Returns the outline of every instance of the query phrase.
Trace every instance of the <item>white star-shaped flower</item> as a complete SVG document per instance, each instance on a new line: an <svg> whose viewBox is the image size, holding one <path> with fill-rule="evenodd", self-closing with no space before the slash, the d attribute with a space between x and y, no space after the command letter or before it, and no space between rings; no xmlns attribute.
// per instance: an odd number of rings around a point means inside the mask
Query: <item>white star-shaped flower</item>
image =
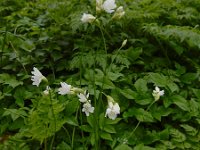
<svg viewBox="0 0 200 150"><path fill-rule="evenodd" d="M64 95L68 94L72 94L71 89L72 88L71 85L66 84L68 83L63 82L59 83L61 84L61 86L58 90L58 94Z"/></svg>
<svg viewBox="0 0 200 150"><path fill-rule="evenodd" d="M94 15L83 13L81 20L83 23L91 23L97 18L93 16Z"/></svg>
<svg viewBox="0 0 200 150"><path fill-rule="evenodd" d="M118 6L115 4L115 0L107 0L103 3L102 8L108 13L113 13L115 8Z"/></svg>
<svg viewBox="0 0 200 150"><path fill-rule="evenodd" d="M82 93L76 95L79 97L79 101L83 103L87 102L89 97L89 92L88 94L85 90L83 95Z"/></svg>
<svg viewBox="0 0 200 150"><path fill-rule="evenodd" d="M94 107L92 107L92 104L91 106L90 101L87 101L87 102L83 104L82 112L85 112L86 116L89 116L89 114L94 112Z"/></svg>
<svg viewBox="0 0 200 150"><path fill-rule="evenodd" d="M32 72L30 72L34 75L32 76L31 77L32 82L33 81L32 85L40 86L39 85L42 80L47 80L42 74L36 67L34 67Z"/></svg>
<svg viewBox="0 0 200 150"><path fill-rule="evenodd" d="M154 89L152 95L153 95L155 100L159 100L160 96L163 96L164 94L164 90L160 91L160 88L156 86L155 89L155 91Z"/></svg>
<svg viewBox="0 0 200 150"><path fill-rule="evenodd" d="M105 117L107 117L107 115L110 119L115 120L118 114L120 114L120 108L118 104L119 103L108 102L108 107L106 111Z"/></svg>

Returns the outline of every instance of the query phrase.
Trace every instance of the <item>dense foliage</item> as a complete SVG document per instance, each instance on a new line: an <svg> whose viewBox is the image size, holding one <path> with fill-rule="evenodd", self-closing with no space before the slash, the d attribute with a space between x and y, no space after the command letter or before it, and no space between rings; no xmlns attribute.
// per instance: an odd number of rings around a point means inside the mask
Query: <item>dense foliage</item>
<svg viewBox="0 0 200 150"><path fill-rule="evenodd" d="M182 149L199 150L200 146L200 58L200 0L116 0L116 5L124 7L125 15L120 18L113 18L114 13L96 12L96 2L92 0L0 0L0 7L0 125L0 149L7 150L25 150L56 149L60 150L81 149L148 150ZM88 117L82 111L81 104L75 95L58 95L60 82L66 82L73 86L86 90L90 93L90 100L95 109ZM48 80L48 84L52 90L49 97L43 93L47 84L43 82L39 87L32 85L31 74L33 67L37 67ZM120 105L120 114L113 120L105 116L109 95ZM82 23L81 18L84 12L92 14L97 18L93 23ZM164 95L155 100L152 93L156 86L165 91Z"/></svg>

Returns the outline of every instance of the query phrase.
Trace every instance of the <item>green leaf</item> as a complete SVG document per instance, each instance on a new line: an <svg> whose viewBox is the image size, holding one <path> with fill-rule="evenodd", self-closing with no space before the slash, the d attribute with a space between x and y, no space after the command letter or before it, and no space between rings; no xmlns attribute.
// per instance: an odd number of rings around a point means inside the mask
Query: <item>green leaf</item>
<svg viewBox="0 0 200 150"><path fill-rule="evenodd" d="M101 138L106 140L113 141L111 134L106 132L101 132L100 136Z"/></svg>
<svg viewBox="0 0 200 150"><path fill-rule="evenodd" d="M143 110L145 109L139 108L140 109L134 108L130 108L127 113L126 111L123 116L126 117L130 117L135 116L137 119L138 120L142 122L154 122L154 119L150 112Z"/></svg>
<svg viewBox="0 0 200 150"><path fill-rule="evenodd" d="M191 84L191 83L198 78L198 74L196 73L187 73L183 75L183 77L182 75L180 79L181 81L182 82L187 84Z"/></svg>
<svg viewBox="0 0 200 150"><path fill-rule="evenodd" d="M135 99L136 95L137 97L137 92L134 91L130 89L126 88L124 89L119 89L120 93L125 97L128 99Z"/></svg>
<svg viewBox="0 0 200 150"><path fill-rule="evenodd" d="M140 144L136 146L135 146L133 150L155 150L157 149L147 146L142 145L144 144Z"/></svg>
<svg viewBox="0 0 200 150"><path fill-rule="evenodd" d="M175 104L180 108L185 111L189 111L190 109L189 110L189 105L187 100L184 100L186 99L181 96L177 95L174 95L170 97L170 98L174 104Z"/></svg>
<svg viewBox="0 0 200 150"><path fill-rule="evenodd" d="M197 130L193 127L189 125L185 124L184 124L179 125L183 128L184 128L187 133L188 134L192 136L195 136L198 132L198 130Z"/></svg>
<svg viewBox="0 0 200 150"><path fill-rule="evenodd" d="M195 95L199 100L200 98L200 89L196 89L192 88L192 90Z"/></svg>
<svg viewBox="0 0 200 150"><path fill-rule="evenodd" d="M170 131L170 135L172 136L172 141L181 142L185 141L186 139L186 138L185 134L184 134L177 129L172 128L168 131Z"/></svg>
<svg viewBox="0 0 200 150"><path fill-rule="evenodd" d="M87 125L82 125L81 124L80 129L86 132L93 132L93 128L92 130L91 126Z"/></svg>
<svg viewBox="0 0 200 150"><path fill-rule="evenodd" d="M14 88L20 85L23 85L23 82L16 80L16 77L12 76L8 74L4 73L5 74L0 74L0 83L7 84L13 88Z"/></svg>
<svg viewBox="0 0 200 150"><path fill-rule="evenodd" d="M67 123L74 126L78 126L78 122L75 116L69 116L71 117L66 117L65 119L66 123Z"/></svg>
<svg viewBox="0 0 200 150"><path fill-rule="evenodd" d="M103 128L103 130L107 132L108 133L116 133L115 127L112 125L105 125Z"/></svg>
<svg viewBox="0 0 200 150"><path fill-rule="evenodd" d="M164 87L168 85L169 81L167 77L161 74L157 73L149 73L149 75L147 77L150 83L151 82L155 84L155 85L160 87Z"/></svg>
<svg viewBox="0 0 200 150"><path fill-rule="evenodd" d="M122 144L118 146L113 150L132 150L132 148L125 144Z"/></svg>
<svg viewBox="0 0 200 150"><path fill-rule="evenodd" d="M135 83L134 85L136 89L138 92L142 92L143 93L148 91L147 82L146 80L142 79L138 79Z"/></svg>

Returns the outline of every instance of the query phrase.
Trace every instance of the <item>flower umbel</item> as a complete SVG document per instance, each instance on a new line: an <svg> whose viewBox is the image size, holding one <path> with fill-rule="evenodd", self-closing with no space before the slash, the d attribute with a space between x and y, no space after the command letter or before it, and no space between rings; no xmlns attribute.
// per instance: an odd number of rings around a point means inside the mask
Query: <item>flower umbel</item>
<svg viewBox="0 0 200 150"><path fill-rule="evenodd" d="M108 13L113 13L115 8L118 6L115 4L115 0L107 0L103 3L102 8Z"/></svg>
<svg viewBox="0 0 200 150"><path fill-rule="evenodd" d="M36 67L34 67L32 72L30 72L34 75L32 76L31 77L32 82L33 81L32 85L34 85L39 86L39 85L42 80L46 80L47 82L47 80L42 74Z"/></svg>
<svg viewBox="0 0 200 150"><path fill-rule="evenodd" d="M58 94L64 95L68 94L72 94L74 93L70 90L72 89L71 85L68 84L64 82L59 83L61 84L61 86L58 90Z"/></svg>
<svg viewBox="0 0 200 150"><path fill-rule="evenodd" d="M107 117L107 115L110 119L115 120L118 114L120 114L120 108L118 104L119 103L114 102L110 102L112 101L108 102L108 107L106 111L105 117Z"/></svg>
<svg viewBox="0 0 200 150"><path fill-rule="evenodd" d="M85 90L83 95L82 93L76 95L79 97L79 101L83 103L87 102L89 97L89 92L88 94Z"/></svg>
<svg viewBox="0 0 200 150"><path fill-rule="evenodd" d="M91 23L97 18L93 16L94 15L83 13L81 20L83 23Z"/></svg>
<svg viewBox="0 0 200 150"><path fill-rule="evenodd" d="M94 106L93 108L90 102L91 101L87 101L87 102L83 104L82 112L85 112L86 116L89 116L89 114L94 112Z"/></svg>
<svg viewBox="0 0 200 150"><path fill-rule="evenodd" d="M164 95L164 90L160 91L160 88L156 86L155 89L155 91L154 89L152 94L155 100L156 101L160 99L161 98L159 97Z"/></svg>

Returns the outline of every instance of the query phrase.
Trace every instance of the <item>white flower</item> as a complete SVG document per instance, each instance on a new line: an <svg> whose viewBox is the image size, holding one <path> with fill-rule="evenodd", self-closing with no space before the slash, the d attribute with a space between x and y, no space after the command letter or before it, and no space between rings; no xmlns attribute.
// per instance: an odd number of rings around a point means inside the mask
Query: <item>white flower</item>
<svg viewBox="0 0 200 150"><path fill-rule="evenodd" d="M30 72L34 75L32 76L31 77L32 82L33 81L32 85L40 86L39 85L42 80L47 80L42 74L36 67L34 67L32 72Z"/></svg>
<svg viewBox="0 0 200 150"><path fill-rule="evenodd" d="M124 12L123 6L119 6L121 7L118 7L113 17L111 18L115 19L119 19L123 16L125 15L125 10Z"/></svg>
<svg viewBox="0 0 200 150"><path fill-rule="evenodd" d="M110 101L109 103L108 101L108 107L106 111L105 118L107 115L110 119L115 120L118 114L120 114L120 108L118 104L119 103L114 103Z"/></svg>
<svg viewBox="0 0 200 150"><path fill-rule="evenodd" d="M72 94L71 87L72 89L71 85L66 84L68 83L63 82L59 83L61 84L61 86L58 90L58 94L64 95L68 94Z"/></svg>
<svg viewBox="0 0 200 150"><path fill-rule="evenodd" d="M87 102L83 104L82 112L85 112L86 116L89 116L89 113L93 113L94 111L94 106L93 108L89 101L87 101Z"/></svg>
<svg viewBox="0 0 200 150"><path fill-rule="evenodd" d="M45 91L42 92L46 95L50 94L49 93L49 91L52 89L48 86L47 86Z"/></svg>
<svg viewBox="0 0 200 150"><path fill-rule="evenodd" d="M94 15L84 13L82 16L81 21L84 23L91 23L97 18L93 16Z"/></svg>
<svg viewBox="0 0 200 150"><path fill-rule="evenodd" d="M76 95L79 97L79 101L83 103L87 102L89 97L89 93L87 94L85 90L83 95L82 93Z"/></svg>
<svg viewBox="0 0 200 150"><path fill-rule="evenodd" d="M160 96L163 96L164 94L164 90L160 91L159 86L158 88L156 85L155 90L154 89L152 94L155 100L155 101L159 100Z"/></svg>
<svg viewBox="0 0 200 150"><path fill-rule="evenodd" d="M115 8L118 6L115 4L115 0L107 0L103 3L102 8L108 13L113 13Z"/></svg>
<svg viewBox="0 0 200 150"><path fill-rule="evenodd" d="M96 0L96 12L100 12L102 9L103 0Z"/></svg>

